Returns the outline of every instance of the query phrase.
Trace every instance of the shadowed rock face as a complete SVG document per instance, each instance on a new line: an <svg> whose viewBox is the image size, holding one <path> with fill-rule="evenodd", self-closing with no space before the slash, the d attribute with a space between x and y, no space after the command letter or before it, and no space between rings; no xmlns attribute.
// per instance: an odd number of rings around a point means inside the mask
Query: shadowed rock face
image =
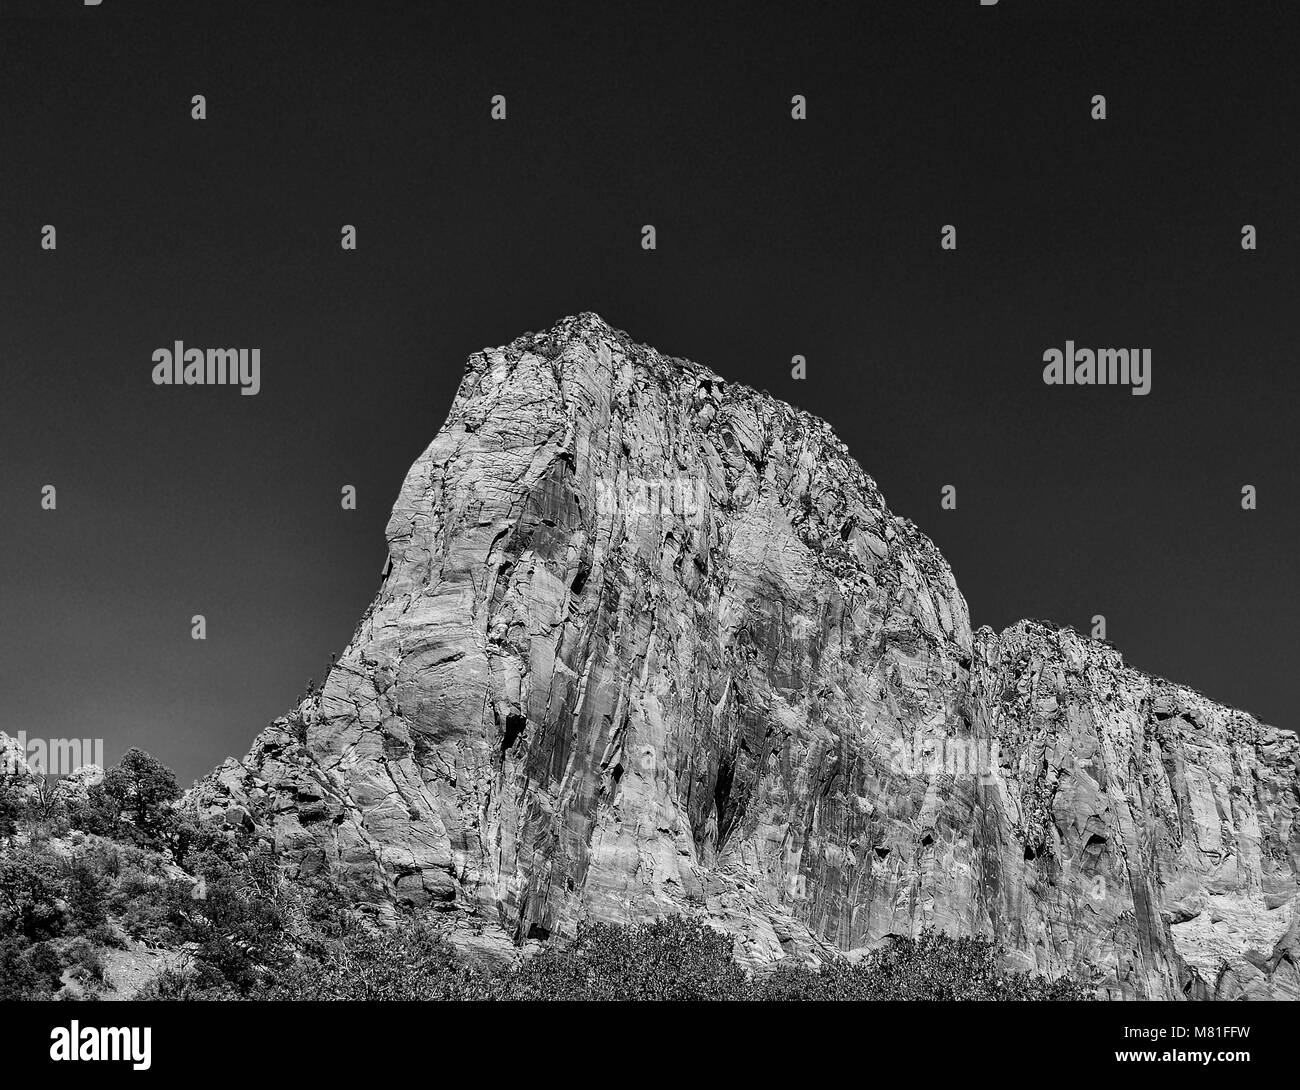
<svg viewBox="0 0 1300 1090"><path fill-rule="evenodd" d="M442 910L469 944L569 935L583 919L630 921L672 911L705 913L737 936L738 954L752 962L858 948L927 926L1001 937L1022 967L1095 980L1114 996L1297 995L1297 738L1126 665L1111 646L1036 621L974 632L949 566L922 532L890 512L877 488L823 422L687 361L662 356L587 313L472 357L445 426L408 473L387 528L390 564L378 594L319 694L262 733L243 762L229 761L190 792L189 805L229 822L255 822L299 875L328 870L397 899Z"/></svg>

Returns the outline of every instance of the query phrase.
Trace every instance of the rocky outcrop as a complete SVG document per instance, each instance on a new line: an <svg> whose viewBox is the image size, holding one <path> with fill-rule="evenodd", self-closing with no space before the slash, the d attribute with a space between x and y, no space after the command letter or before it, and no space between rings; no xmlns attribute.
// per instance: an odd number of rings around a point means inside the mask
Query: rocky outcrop
<svg viewBox="0 0 1300 1090"><path fill-rule="evenodd" d="M974 633L948 563L916 526L899 517L824 422L685 360L662 356L587 313L472 357L444 427L407 474L387 528L389 559L381 589L320 691L191 791L187 804L216 820L258 828L298 875L328 870L386 902L407 901L442 913L466 944L503 945L571 933L583 919L630 921L672 911L704 914L736 935L738 954L752 962L852 950L927 926L1000 937L1021 967L1091 979L1109 996L1296 995L1297 738L1126 665L1113 647L1038 621Z"/></svg>

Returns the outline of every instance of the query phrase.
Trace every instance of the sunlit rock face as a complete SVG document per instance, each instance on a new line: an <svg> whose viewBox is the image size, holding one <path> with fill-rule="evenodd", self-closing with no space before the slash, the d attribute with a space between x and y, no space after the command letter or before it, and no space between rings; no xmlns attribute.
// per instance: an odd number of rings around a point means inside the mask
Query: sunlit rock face
<svg viewBox="0 0 1300 1090"><path fill-rule="evenodd" d="M1111 646L1036 621L974 632L948 564L918 528L891 513L876 486L822 421L688 361L662 356L586 313L472 357L445 425L407 474L387 528L389 566L377 595L319 694L264 731L243 762L229 761L190 792L188 803L217 820L259 828L297 876L330 870L388 904L405 901L439 911L466 945L495 947L572 933L582 920L632 921L672 912L703 913L736 935L738 955L752 964L852 950L927 926L1000 937L1020 967L1092 980L1111 997L1298 995L1296 736L1126 666Z"/></svg>

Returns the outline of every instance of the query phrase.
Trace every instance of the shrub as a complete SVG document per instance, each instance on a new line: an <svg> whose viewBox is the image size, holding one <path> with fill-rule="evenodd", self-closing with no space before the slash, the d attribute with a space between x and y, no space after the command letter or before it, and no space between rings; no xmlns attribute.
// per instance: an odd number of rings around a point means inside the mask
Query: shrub
<svg viewBox="0 0 1300 1090"><path fill-rule="evenodd" d="M167 968L162 970L131 998L146 1001L228 1001L241 999L242 995L211 966L199 964L191 969Z"/></svg>
<svg viewBox="0 0 1300 1090"><path fill-rule="evenodd" d="M10 850L0 857L0 929L20 934L32 942L56 936L62 932L65 924L65 914L60 903L64 888L59 866L50 854L28 848Z"/></svg>
<svg viewBox="0 0 1300 1090"><path fill-rule="evenodd" d="M756 998L774 1001L922 1001L983 1000L990 1001L1081 1000L1093 998L1091 987L1068 979L1053 981L1004 968L1002 947L987 939L967 936L957 937L927 929L915 940L899 937L872 951L855 964L835 957L814 971L802 965L778 967L757 981Z"/></svg>
<svg viewBox="0 0 1300 1090"><path fill-rule="evenodd" d="M380 934L359 931L334 944L319 960L301 960L288 969L273 989L273 998L297 1000L448 1000L487 997L491 989L474 971L459 963L451 947L435 933L417 924L408 924L394 931Z"/></svg>
<svg viewBox="0 0 1300 1090"><path fill-rule="evenodd" d="M109 879L117 879L122 873L125 851L141 855L136 849L124 848L113 842L96 836L85 836L81 834L74 834L74 842L82 845L79 855L99 875Z"/></svg>
<svg viewBox="0 0 1300 1090"><path fill-rule="evenodd" d="M85 938L77 938L64 952L66 963L73 968L72 977L80 983L87 983L103 987L107 982L104 962L98 948Z"/></svg>
<svg viewBox="0 0 1300 1090"><path fill-rule="evenodd" d="M69 924L75 931L83 933L107 923L106 892L109 883L97 870L90 859L83 855L74 858L69 867L66 882L66 898L70 917Z"/></svg>
<svg viewBox="0 0 1300 1090"><path fill-rule="evenodd" d="M175 938L171 907L170 880L142 852L130 847L122 853L118 878L108 893L107 902L109 912L119 917L123 930L133 938L155 945L165 944Z"/></svg>
<svg viewBox="0 0 1300 1090"><path fill-rule="evenodd" d="M22 941L15 936L0 938L0 1000L41 1000L51 998L62 986L61 978L63 963L58 954L49 943L43 942L24 948Z"/></svg>
<svg viewBox="0 0 1300 1090"><path fill-rule="evenodd" d="M111 922L104 922L93 927L85 932L85 937L88 941L103 946L116 949L124 949L127 945L124 936Z"/></svg>
<svg viewBox="0 0 1300 1090"><path fill-rule="evenodd" d="M0 1001L13 1001L32 998L38 983L38 978L26 956L24 946L15 935L0 936Z"/></svg>
<svg viewBox="0 0 1300 1090"><path fill-rule="evenodd" d="M168 945L178 937L172 922L171 907L164 901L155 901L146 896L132 901L122 914L120 921L123 930L132 938L152 946Z"/></svg>
<svg viewBox="0 0 1300 1090"><path fill-rule="evenodd" d="M863 966L882 1000L1020 1000L1048 998L1053 989L1052 983L1043 978L1008 971L1003 966L1003 950L991 940L969 936L955 937L928 929L916 940L897 940L872 952ZM1062 987L1069 990L1068 981Z"/></svg>
<svg viewBox="0 0 1300 1090"><path fill-rule="evenodd" d="M746 991L745 976L734 959L732 938L696 920L676 916L637 926L595 925L582 929L574 941L566 947L549 947L529 960L511 978L502 998L547 1000L723 1000L744 998Z"/></svg>
<svg viewBox="0 0 1300 1090"><path fill-rule="evenodd" d="M199 879L197 886L183 880L170 883L168 894L170 920L182 940L197 943L196 958L204 968L213 970L239 992L245 994L263 982L267 968L285 963L290 955L285 943L285 919L279 900L279 876L273 856L268 852L254 852L234 865L213 852L204 852L193 858L193 872Z"/></svg>

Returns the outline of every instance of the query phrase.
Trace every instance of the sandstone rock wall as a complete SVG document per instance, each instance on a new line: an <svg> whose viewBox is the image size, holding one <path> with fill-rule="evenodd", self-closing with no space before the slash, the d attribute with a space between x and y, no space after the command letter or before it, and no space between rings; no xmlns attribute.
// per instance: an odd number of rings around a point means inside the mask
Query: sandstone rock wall
<svg viewBox="0 0 1300 1090"><path fill-rule="evenodd" d="M187 803L219 819L255 823L298 874L328 869L394 900L442 911L467 943L502 944L571 933L582 919L629 921L673 911L703 912L736 935L739 954L753 963L857 948L928 925L1001 937L1023 967L1092 978L1112 996L1300 995L1296 968L1297 738L1125 665L1112 647L1036 621L974 632L949 566L923 533L890 512L876 486L822 421L687 361L662 356L587 313L472 357L445 425L407 475L387 528L390 564L379 593L317 696L265 731L243 762L229 761L192 791Z"/></svg>

